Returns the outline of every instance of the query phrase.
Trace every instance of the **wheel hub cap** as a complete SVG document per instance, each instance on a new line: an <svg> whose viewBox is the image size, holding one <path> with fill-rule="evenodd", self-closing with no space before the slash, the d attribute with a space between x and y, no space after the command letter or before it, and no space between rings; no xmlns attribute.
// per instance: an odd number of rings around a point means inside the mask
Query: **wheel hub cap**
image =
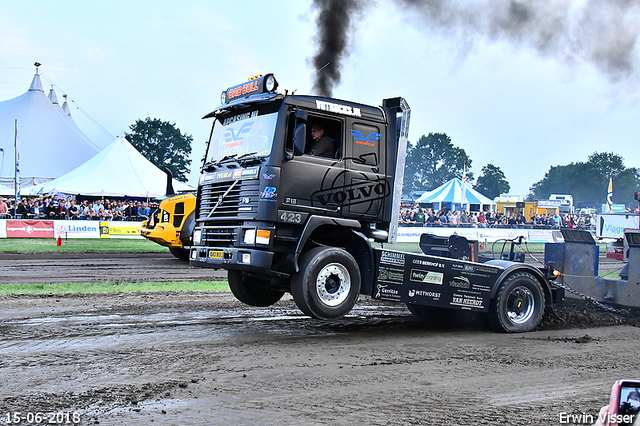
<svg viewBox="0 0 640 426"><path fill-rule="evenodd" d="M516 324L522 324L530 320L534 313L535 307L535 300L532 292L527 287L519 286L512 290L507 299L507 314L510 320L511 321Z"/></svg>
<svg viewBox="0 0 640 426"><path fill-rule="evenodd" d="M343 264L336 263L332 263L325 266L318 275L316 282L316 289L318 297L323 304L330 306L338 306L346 300L349 294L351 286L351 281L349 273Z"/></svg>

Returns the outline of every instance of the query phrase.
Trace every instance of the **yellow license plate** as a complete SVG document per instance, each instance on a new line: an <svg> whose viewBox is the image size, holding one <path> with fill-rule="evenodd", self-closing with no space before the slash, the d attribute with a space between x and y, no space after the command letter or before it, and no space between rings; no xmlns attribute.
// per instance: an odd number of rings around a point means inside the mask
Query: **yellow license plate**
<svg viewBox="0 0 640 426"><path fill-rule="evenodd" d="M223 257L223 251L221 250L212 250L210 251L209 252L209 258L222 259Z"/></svg>

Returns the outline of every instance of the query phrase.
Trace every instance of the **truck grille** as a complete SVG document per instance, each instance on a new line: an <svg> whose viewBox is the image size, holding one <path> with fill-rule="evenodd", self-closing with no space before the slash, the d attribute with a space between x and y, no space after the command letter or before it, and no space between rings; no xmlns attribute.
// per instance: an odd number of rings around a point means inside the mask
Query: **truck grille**
<svg viewBox="0 0 640 426"><path fill-rule="evenodd" d="M205 246L214 247L226 247L234 245L240 227L245 220L255 219L257 211L260 184L259 180L242 180L237 182L230 191L229 189L235 182L217 182L201 186L198 215L199 219L204 221L202 240Z"/></svg>
<svg viewBox="0 0 640 426"><path fill-rule="evenodd" d="M205 246L212 247L231 247L236 239L239 227L234 225L230 225L226 226L205 226L203 231L202 240Z"/></svg>

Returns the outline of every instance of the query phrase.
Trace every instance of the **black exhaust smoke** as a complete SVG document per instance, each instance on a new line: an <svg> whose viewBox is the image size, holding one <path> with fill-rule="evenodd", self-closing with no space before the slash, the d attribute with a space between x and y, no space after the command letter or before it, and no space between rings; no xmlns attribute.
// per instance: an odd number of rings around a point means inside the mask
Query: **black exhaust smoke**
<svg viewBox="0 0 640 426"><path fill-rule="evenodd" d="M342 61L348 54L348 43L353 19L363 8L365 0L313 0L313 7L319 11L316 20L318 30L317 37L318 51L313 58L313 65L317 72L314 84L314 89L318 95L330 97L335 86L340 82Z"/></svg>
<svg viewBox="0 0 640 426"><path fill-rule="evenodd" d="M636 78L639 59L638 38L640 34L640 3L636 0L586 0L582 3L566 0L487 0L479 1L457 0L395 0L406 13L407 18L430 32L463 40L468 46L476 36L483 36L493 41L505 40L516 46L532 47L542 56L551 57L571 65L580 62L590 63L614 82L625 80L632 83ZM320 95L331 96L332 90L340 81L342 62L349 50L349 39L355 19L369 0L313 0L313 7L319 12L316 19L318 51L313 58L313 65L316 71L329 64L326 68L317 74L314 88Z"/></svg>
<svg viewBox="0 0 640 426"><path fill-rule="evenodd" d="M612 81L619 81L631 77L638 65L637 39L640 33L640 4L635 0L587 0L583 2L552 0L489 0L472 2L461 0L396 0L405 10L413 15L418 14L418 24L443 35L471 39L476 35L485 36L492 41L505 40L516 46L532 47L542 56L551 57L569 64L584 61L592 64Z"/></svg>

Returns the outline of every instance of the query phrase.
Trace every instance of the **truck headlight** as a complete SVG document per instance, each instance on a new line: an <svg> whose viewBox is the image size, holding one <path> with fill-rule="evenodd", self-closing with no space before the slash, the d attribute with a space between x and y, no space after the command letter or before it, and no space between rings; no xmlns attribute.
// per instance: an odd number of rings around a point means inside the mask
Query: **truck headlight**
<svg viewBox="0 0 640 426"><path fill-rule="evenodd" d="M254 229L246 229L244 235L243 242L248 245L252 245L255 243L256 239L256 230Z"/></svg>
<svg viewBox="0 0 640 426"><path fill-rule="evenodd" d="M278 87L278 84L275 78L272 74L270 74L266 76L265 85L265 87L268 92L272 92L274 90Z"/></svg>
<svg viewBox="0 0 640 426"><path fill-rule="evenodd" d="M195 229L193 235L193 240L194 244L200 244L201 242L201 237L202 231L199 229Z"/></svg>

